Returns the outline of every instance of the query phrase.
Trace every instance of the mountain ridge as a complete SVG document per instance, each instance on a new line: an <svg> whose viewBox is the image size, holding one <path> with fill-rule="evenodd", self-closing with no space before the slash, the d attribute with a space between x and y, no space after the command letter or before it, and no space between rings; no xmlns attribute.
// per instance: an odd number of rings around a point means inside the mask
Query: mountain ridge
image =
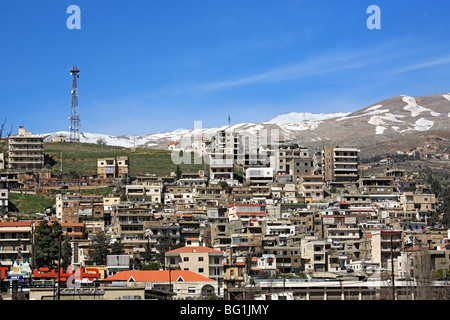
<svg viewBox="0 0 450 320"><path fill-rule="evenodd" d="M115 136L93 133L81 133L81 142L92 143L102 143L113 146L132 147L158 149L166 149L169 143L175 141L182 141L186 143L199 136L211 137L215 133L221 130L236 130L250 134L256 134L263 129L269 130L278 129L281 137L288 141L293 141L306 146L321 145L325 143L333 143L346 142L358 146L367 144L369 138L375 142L396 138L418 132L426 132L431 130L450 131L450 93L436 94L418 97L413 97L406 95L398 95L373 104L353 112L344 112L325 113L293 112L277 116L265 122L255 123L240 123L212 128L207 128L154 133L137 136L127 135ZM40 134L47 141L51 141L55 135L69 135L69 131L59 131L54 133Z"/></svg>

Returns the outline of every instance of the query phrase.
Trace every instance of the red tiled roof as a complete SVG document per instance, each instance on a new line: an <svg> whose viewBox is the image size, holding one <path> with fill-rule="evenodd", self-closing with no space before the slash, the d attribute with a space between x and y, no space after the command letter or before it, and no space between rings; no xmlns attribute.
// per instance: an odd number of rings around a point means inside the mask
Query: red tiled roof
<svg viewBox="0 0 450 320"><path fill-rule="evenodd" d="M22 229L10 229L8 230L0 230L0 233L14 233L21 232L25 233L30 232L30 230Z"/></svg>
<svg viewBox="0 0 450 320"><path fill-rule="evenodd" d="M232 204L227 207L245 206L264 206L265 208L266 204Z"/></svg>
<svg viewBox="0 0 450 320"><path fill-rule="evenodd" d="M169 282L169 270L138 270L140 271L132 270L127 271L122 271L103 280L104 281L128 281L132 278L137 282ZM188 270L171 270L170 273L170 281L175 282L181 277L185 281L214 281L214 280Z"/></svg>
<svg viewBox="0 0 450 320"><path fill-rule="evenodd" d="M267 212L263 212L265 211L261 212L238 212L235 214L240 215L267 215Z"/></svg>
<svg viewBox="0 0 450 320"><path fill-rule="evenodd" d="M183 247L168 251L167 253L191 253L195 252L200 253L210 252L215 253L219 253L223 254L223 252L219 250L218 250L203 246L185 246Z"/></svg>
<svg viewBox="0 0 450 320"><path fill-rule="evenodd" d="M30 221L26 221L22 222L0 222L0 227L18 227L31 226L32 224L32 222Z"/></svg>

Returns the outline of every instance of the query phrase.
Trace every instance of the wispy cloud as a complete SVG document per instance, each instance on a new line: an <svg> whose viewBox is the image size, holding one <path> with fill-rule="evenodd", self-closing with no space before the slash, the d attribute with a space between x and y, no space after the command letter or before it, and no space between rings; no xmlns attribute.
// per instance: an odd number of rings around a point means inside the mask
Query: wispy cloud
<svg viewBox="0 0 450 320"><path fill-rule="evenodd" d="M435 58L428 61L418 63L403 67L393 71L393 73L398 74L400 74L412 71L434 67L450 64L450 56L446 56L448 57Z"/></svg>
<svg viewBox="0 0 450 320"><path fill-rule="evenodd" d="M397 52L387 51L389 45L370 49L364 49L359 51L343 52L334 52L326 54L318 55L314 57L305 59L299 62L288 65L276 67L270 70L247 76L204 84L200 87L208 91L212 91L256 83L270 83L294 80L308 77L321 76L341 71L361 69L375 64L397 58L405 52Z"/></svg>

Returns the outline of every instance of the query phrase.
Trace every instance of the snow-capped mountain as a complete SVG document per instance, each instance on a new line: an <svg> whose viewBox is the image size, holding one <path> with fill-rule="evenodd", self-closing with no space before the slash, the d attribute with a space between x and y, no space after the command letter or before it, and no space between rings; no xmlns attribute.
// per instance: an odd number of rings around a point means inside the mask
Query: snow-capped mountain
<svg viewBox="0 0 450 320"><path fill-rule="evenodd" d="M233 131L250 134L256 134L263 129L277 129L281 137L288 141L295 141L306 146L316 143L343 142L355 145L367 144L368 138L371 140L390 139L413 133L432 130L445 131L450 131L450 93L445 93L418 97L399 95L351 113L321 113L315 114L307 112L299 113L295 112L281 115L267 121L259 123L240 123L229 126L188 130L181 130L137 136L127 135L117 137L103 134L91 133L81 133L81 142L92 143L102 143L114 146L160 149L166 149L170 142L179 141L191 141L199 137L211 137L220 130ZM69 138L69 132L64 131L46 134L42 134L46 141L51 141L55 135L65 135Z"/></svg>
<svg viewBox="0 0 450 320"><path fill-rule="evenodd" d="M291 112L291 113L280 115L266 122L266 123L277 124L279 125L297 123L306 122L310 123L335 118L344 117L350 113L335 112L337 113L320 113L316 114L307 112L297 113L299 112Z"/></svg>

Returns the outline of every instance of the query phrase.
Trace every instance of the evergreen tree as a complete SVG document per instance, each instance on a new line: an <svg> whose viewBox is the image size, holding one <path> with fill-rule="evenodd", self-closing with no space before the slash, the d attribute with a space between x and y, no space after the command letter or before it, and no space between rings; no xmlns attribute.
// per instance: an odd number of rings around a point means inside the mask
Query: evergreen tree
<svg viewBox="0 0 450 320"><path fill-rule="evenodd" d="M62 244L61 253L61 257L62 261L61 262L61 267L64 269L62 270L67 270L68 266L71 264L72 258L72 253L73 255L72 249L68 236L66 235L63 243Z"/></svg>
<svg viewBox="0 0 450 320"><path fill-rule="evenodd" d="M120 239L113 243L113 245L111 247L111 254L114 255L121 255L125 253L124 247L123 244Z"/></svg>
<svg viewBox="0 0 450 320"><path fill-rule="evenodd" d="M159 241L157 245L156 244L156 248L158 252L156 255L157 259L161 265L164 265L165 261L165 254L167 251L176 249L185 246L181 243L175 243L172 239L168 234L165 234Z"/></svg>
<svg viewBox="0 0 450 320"><path fill-rule="evenodd" d="M143 254L144 261L149 263L151 262L153 258L153 254L151 248L149 239L147 239L147 243L145 249L144 256Z"/></svg>
<svg viewBox="0 0 450 320"><path fill-rule="evenodd" d="M100 232L94 236L88 249L88 254L90 263L97 265L106 265L107 261L107 257L109 250L109 241L106 236L105 232Z"/></svg>
<svg viewBox="0 0 450 320"><path fill-rule="evenodd" d="M59 243L61 235L61 225L57 222L49 224L47 220L42 220L36 228L35 233L35 246L36 254L35 252L36 262L37 268L46 267L51 269L57 267L57 262L59 255Z"/></svg>
<svg viewBox="0 0 450 320"><path fill-rule="evenodd" d="M176 170L176 178L178 181L181 177L182 172L179 165L177 165Z"/></svg>
<svg viewBox="0 0 450 320"><path fill-rule="evenodd" d="M159 262L152 262L145 264L139 269L142 270L160 270L161 267L160 266Z"/></svg>

